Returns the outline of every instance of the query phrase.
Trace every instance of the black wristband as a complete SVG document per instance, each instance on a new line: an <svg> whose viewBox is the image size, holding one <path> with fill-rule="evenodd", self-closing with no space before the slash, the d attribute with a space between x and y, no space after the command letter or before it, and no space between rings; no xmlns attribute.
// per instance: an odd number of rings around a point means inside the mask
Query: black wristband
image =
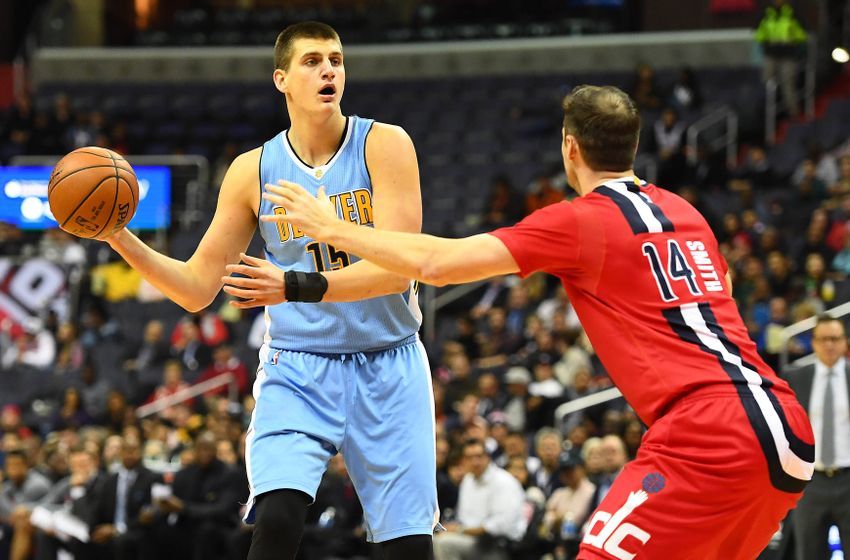
<svg viewBox="0 0 850 560"><path fill-rule="evenodd" d="M315 272L286 271L284 276L285 290L285 297L287 301L296 302L321 302L328 287L328 283L326 278L321 273Z"/></svg>

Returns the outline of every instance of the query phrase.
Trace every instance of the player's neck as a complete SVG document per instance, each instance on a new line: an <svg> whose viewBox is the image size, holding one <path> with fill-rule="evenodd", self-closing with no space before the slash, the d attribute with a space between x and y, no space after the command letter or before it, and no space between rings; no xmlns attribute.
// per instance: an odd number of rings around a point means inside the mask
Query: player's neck
<svg viewBox="0 0 850 560"><path fill-rule="evenodd" d="M579 188L577 190L580 196L584 196L590 193L607 182L625 177L631 177L635 176L634 170L630 169L625 171L618 171L614 172L608 171L597 171L589 169L576 170Z"/></svg>
<svg viewBox="0 0 850 560"><path fill-rule="evenodd" d="M340 113L336 113L329 117L325 116L321 119L312 118L308 116L295 119L291 119L292 123L287 133L287 137L291 146L301 160L310 165L317 166L325 164L338 149L346 126L346 117Z"/></svg>

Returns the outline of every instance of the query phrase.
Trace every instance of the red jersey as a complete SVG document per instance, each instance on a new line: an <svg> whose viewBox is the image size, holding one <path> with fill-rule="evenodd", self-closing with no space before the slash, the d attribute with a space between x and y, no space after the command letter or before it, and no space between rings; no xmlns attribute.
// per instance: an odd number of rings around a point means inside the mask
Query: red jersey
<svg viewBox="0 0 850 560"><path fill-rule="evenodd" d="M539 210L516 225L491 232L504 243L516 261L523 277L540 270L560 278L595 350L615 383L643 421L650 427L675 401L695 390L710 386L727 387L731 393L752 393L762 408L771 408L776 399L794 398L790 388L760 358L726 285L727 264L719 251L717 241L702 215L681 197L650 184L640 184L636 178L628 177L608 182L575 201L558 203Z"/></svg>

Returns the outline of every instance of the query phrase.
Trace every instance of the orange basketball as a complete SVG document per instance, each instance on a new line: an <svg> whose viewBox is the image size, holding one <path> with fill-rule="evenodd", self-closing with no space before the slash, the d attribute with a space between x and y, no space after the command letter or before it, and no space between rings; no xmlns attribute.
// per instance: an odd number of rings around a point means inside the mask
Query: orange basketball
<svg viewBox="0 0 850 560"><path fill-rule="evenodd" d="M122 156L108 149L97 147L83 147L70 152L57 163L52 173L48 186L48 197L50 208L60 228L78 237L104 239L125 226L132 218L138 205L139 193L137 178L131 166Z"/></svg>

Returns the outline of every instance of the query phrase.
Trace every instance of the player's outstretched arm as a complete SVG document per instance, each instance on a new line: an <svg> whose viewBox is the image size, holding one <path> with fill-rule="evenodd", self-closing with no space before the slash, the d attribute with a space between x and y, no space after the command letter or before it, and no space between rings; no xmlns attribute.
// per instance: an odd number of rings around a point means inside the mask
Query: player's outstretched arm
<svg viewBox="0 0 850 560"><path fill-rule="evenodd" d="M423 234L381 230L361 226L340 220L326 195L320 188L319 197L314 197L301 186L290 182L280 181L278 185L266 185L264 198L287 209L286 215L262 215L260 220L274 222L282 219L302 229L307 235L330 244L337 248L357 255L399 275L438 286L469 282L519 271L519 267L505 245L496 237L484 234L458 239L449 239Z"/></svg>
<svg viewBox="0 0 850 560"><path fill-rule="evenodd" d="M412 140L402 128L381 123L374 123L366 142L365 151L366 161L372 184L373 225L375 229L408 232L420 232L422 223L422 205L418 164ZM337 302L352 301L402 292L410 286L410 277L397 274L367 261L360 261L347 267L324 273L329 285L322 301Z"/></svg>
<svg viewBox="0 0 850 560"><path fill-rule="evenodd" d="M256 228L256 221L253 208L258 206L257 187L260 149L256 149L238 156L229 169L222 184L215 214L209 227L192 257L185 262L171 258L156 252L127 230L121 230L107 240L111 247L115 250L146 279L170 299L187 310L193 312L206 307L215 297L222 285L221 278L225 272L225 265L239 261L239 254L246 249Z"/></svg>

